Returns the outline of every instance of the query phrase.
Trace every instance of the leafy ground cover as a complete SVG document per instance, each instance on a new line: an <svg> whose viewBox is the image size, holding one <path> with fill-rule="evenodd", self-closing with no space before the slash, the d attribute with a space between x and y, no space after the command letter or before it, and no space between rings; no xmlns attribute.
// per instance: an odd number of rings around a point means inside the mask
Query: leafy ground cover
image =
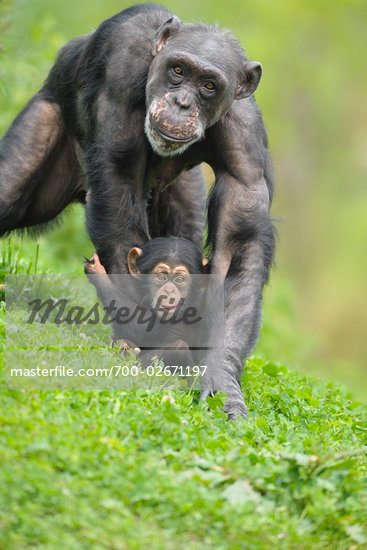
<svg viewBox="0 0 367 550"><path fill-rule="evenodd" d="M172 392L167 396L156 393L0 391L0 549L195 549L366 549L366 408L337 386L301 376L287 367L255 359L249 360L243 382L249 407L249 419L234 426L223 421L220 405L223 395L210 403L211 411L194 403L197 394ZM365 2L291 2L275 3L249 2L241 19L242 4L183 2L168 1L168 6L185 20L219 20L242 37L250 54L263 62L265 80L257 95L268 125L280 180L275 215L288 220L281 240L279 266L288 265L298 281L297 296L312 328L318 327L328 339L327 352L316 368L330 369L350 383L354 370L348 362L337 372L337 358L344 349L344 357L353 353L362 365L355 375L355 388L363 399L365 372L365 340L363 332L366 309L360 306L365 287L365 255L361 254L365 240L365 149L360 142L366 125L359 109L365 95L367 73L359 70L367 51L362 45ZM18 2L13 14L12 0L0 0L0 124L1 134L43 81L58 49L70 38L89 31L108 15L127 6L119 1L76 3L61 1ZM262 351L275 360L283 355L314 368L316 360L308 361L310 344L304 330L295 334L293 316L287 311L289 292L284 269L277 278L274 311L267 312ZM40 250L39 271L82 273L83 256L94 252L85 234L83 213L74 212L60 232L49 235ZM22 248L35 257L31 265L11 245L0 258L0 273L34 273L38 268L35 242L23 241ZM4 305L0 305L0 368L3 375L3 327ZM279 84L280 67L284 67L282 96L273 93ZM345 85L346 61L351 85ZM309 72L319 71L310 86ZM0 303L5 294L0 286ZM300 89L303 108L299 109Z"/></svg>
<svg viewBox="0 0 367 550"><path fill-rule="evenodd" d="M249 411L248 419L235 424L226 422L221 407L226 397L220 394L204 403L196 404L198 392L50 391L2 391L0 395L0 549L144 549L232 549L354 549L367 547L367 408L335 385L301 375L285 366L253 358L248 361L243 380ZM35 269L8 251L2 258L2 270L26 273ZM1 308L1 369L4 370L4 302Z"/></svg>

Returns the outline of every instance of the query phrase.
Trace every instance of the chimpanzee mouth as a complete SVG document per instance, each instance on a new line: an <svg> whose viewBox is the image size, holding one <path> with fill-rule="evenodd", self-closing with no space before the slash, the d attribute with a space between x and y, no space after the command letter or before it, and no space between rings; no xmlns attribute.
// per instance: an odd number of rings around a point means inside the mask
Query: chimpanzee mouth
<svg viewBox="0 0 367 550"><path fill-rule="evenodd" d="M189 148L192 144L200 139L200 135L194 135L189 138L179 139L173 137L165 134L159 130L153 121L148 111L145 121L145 133L149 141L151 146L156 153L161 156L174 156L182 153Z"/></svg>
<svg viewBox="0 0 367 550"><path fill-rule="evenodd" d="M174 313L177 309L178 306L162 306L162 303L158 309L166 313Z"/></svg>
<svg viewBox="0 0 367 550"><path fill-rule="evenodd" d="M151 116L150 115L149 121L153 129L160 137L166 141L167 141L178 144L186 144L196 139L196 136L194 135L188 138L181 138L179 139L172 136L161 131L156 125L153 120Z"/></svg>

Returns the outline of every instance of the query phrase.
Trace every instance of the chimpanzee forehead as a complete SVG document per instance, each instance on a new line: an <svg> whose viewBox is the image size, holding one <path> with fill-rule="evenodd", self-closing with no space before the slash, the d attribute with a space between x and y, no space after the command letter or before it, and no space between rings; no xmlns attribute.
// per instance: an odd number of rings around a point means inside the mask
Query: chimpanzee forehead
<svg viewBox="0 0 367 550"><path fill-rule="evenodd" d="M152 272L153 274L157 273L176 274L189 274L189 270L188 269L185 265L181 264L172 264L164 262L159 262L154 268Z"/></svg>
<svg viewBox="0 0 367 550"><path fill-rule="evenodd" d="M178 35L171 41L169 41L165 49L167 54L171 54L174 52L178 54L192 56L196 57L201 66L217 68L229 77L233 76L233 73L238 74L242 67L242 53L238 48L232 49L227 42L219 37L208 33L204 36L199 32L192 31L192 34L187 32L183 32Z"/></svg>

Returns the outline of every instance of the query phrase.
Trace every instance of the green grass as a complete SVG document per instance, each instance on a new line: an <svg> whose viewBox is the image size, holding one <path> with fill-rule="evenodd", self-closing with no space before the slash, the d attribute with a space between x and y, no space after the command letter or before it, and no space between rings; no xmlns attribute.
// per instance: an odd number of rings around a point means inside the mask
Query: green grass
<svg viewBox="0 0 367 550"><path fill-rule="evenodd" d="M250 413L247 422L225 423L220 408L222 395L210 403L211 411L192 402L196 394L170 392L171 400L163 400L163 393L1 391L0 402L0 549L109 549L231 549L367 549L366 408L337 386L298 374L290 368L253 358L248 362L243 382ZM366 287L364 246L366 230L365 149L361 140L367 123L359 108L366 95L366 72L359 70L367 54L363 43L366 2L313 2L247 3L245 13L241 2L182 3L167 0L167 6L187 20L218 21L235 30L252 56L264 64L264 79L257 96L268 126L279 184L273 216L286 219L278 250L279 272L272 273L273 292L267 291L265 322L259 348L265 357L299 364L333 378L342 377L362 400L366 395L365 309L360 305ZM0 0L0 134L43 82L58 50L68 39L91 30L106 17L127 6L127 2L87 0L76 2L40 0L36 2ZM0 257L0 284L5 273L83 273L83 256L94 252L84 229L84 215L81 207L73 207L56 230L37 240L11 241ZM4 371L4 292L0 286L0 370ZM282 80L282 94L276 92ZM316 338L322 333L323 346Z"/></svg>
<svg viewBox="0 0 367 550"><path fill-rule="evenodd" d="M301 375L284 366L253 358L248 361L243 381L249 416L235 425L227 422L221 409L225 396L220 394L207 405L194 403L198 393L179 392L39 391L3 391L0 396L0 548L6 550L32 548L53 550L188 549L330 549L367 548L367 407L354 401L342 388ZM34 272L35 262L28 264L10 244L2 258L1 272ZM1 307L1 369L4 369L4 303Z"/></svg>

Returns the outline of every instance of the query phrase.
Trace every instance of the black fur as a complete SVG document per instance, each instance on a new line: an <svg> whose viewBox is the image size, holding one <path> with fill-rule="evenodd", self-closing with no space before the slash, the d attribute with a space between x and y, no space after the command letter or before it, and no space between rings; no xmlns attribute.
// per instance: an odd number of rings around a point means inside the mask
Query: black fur
<svg viewBox="0 0 367 550"><path fill-rule="evenodd" d="M273 190L272 173L263 121L252 94L260 78L262 67L249 61L239 43L230 33L215 26L182 24L165 8L156 4L140 4L132 7L107 20L93 33L73 40L62 49L44 85L15 120L0 144L0 235L27 227L38 229L56 218L70 202L83 200L88 189L87 227L103 264L110 274L127 273L126 255L132 246L142 247L152 237L176 236L191 239L201 250L204 231L205 183L199 167L201 162L208 162L215 172L216 182L209 200L207 246L212 252L211 271L226 278L226 340L222 370L212 370L203 381L203 395L220 390L228 392L226 408L230 415L246 413L240 386L244 358L250 353L259 330L262 287L267 280L274 249L274 233L269 213ZM182 64L182 75L174 75L170 63ZM202 88L207 79L214 80L214 88Z"/></svg>

